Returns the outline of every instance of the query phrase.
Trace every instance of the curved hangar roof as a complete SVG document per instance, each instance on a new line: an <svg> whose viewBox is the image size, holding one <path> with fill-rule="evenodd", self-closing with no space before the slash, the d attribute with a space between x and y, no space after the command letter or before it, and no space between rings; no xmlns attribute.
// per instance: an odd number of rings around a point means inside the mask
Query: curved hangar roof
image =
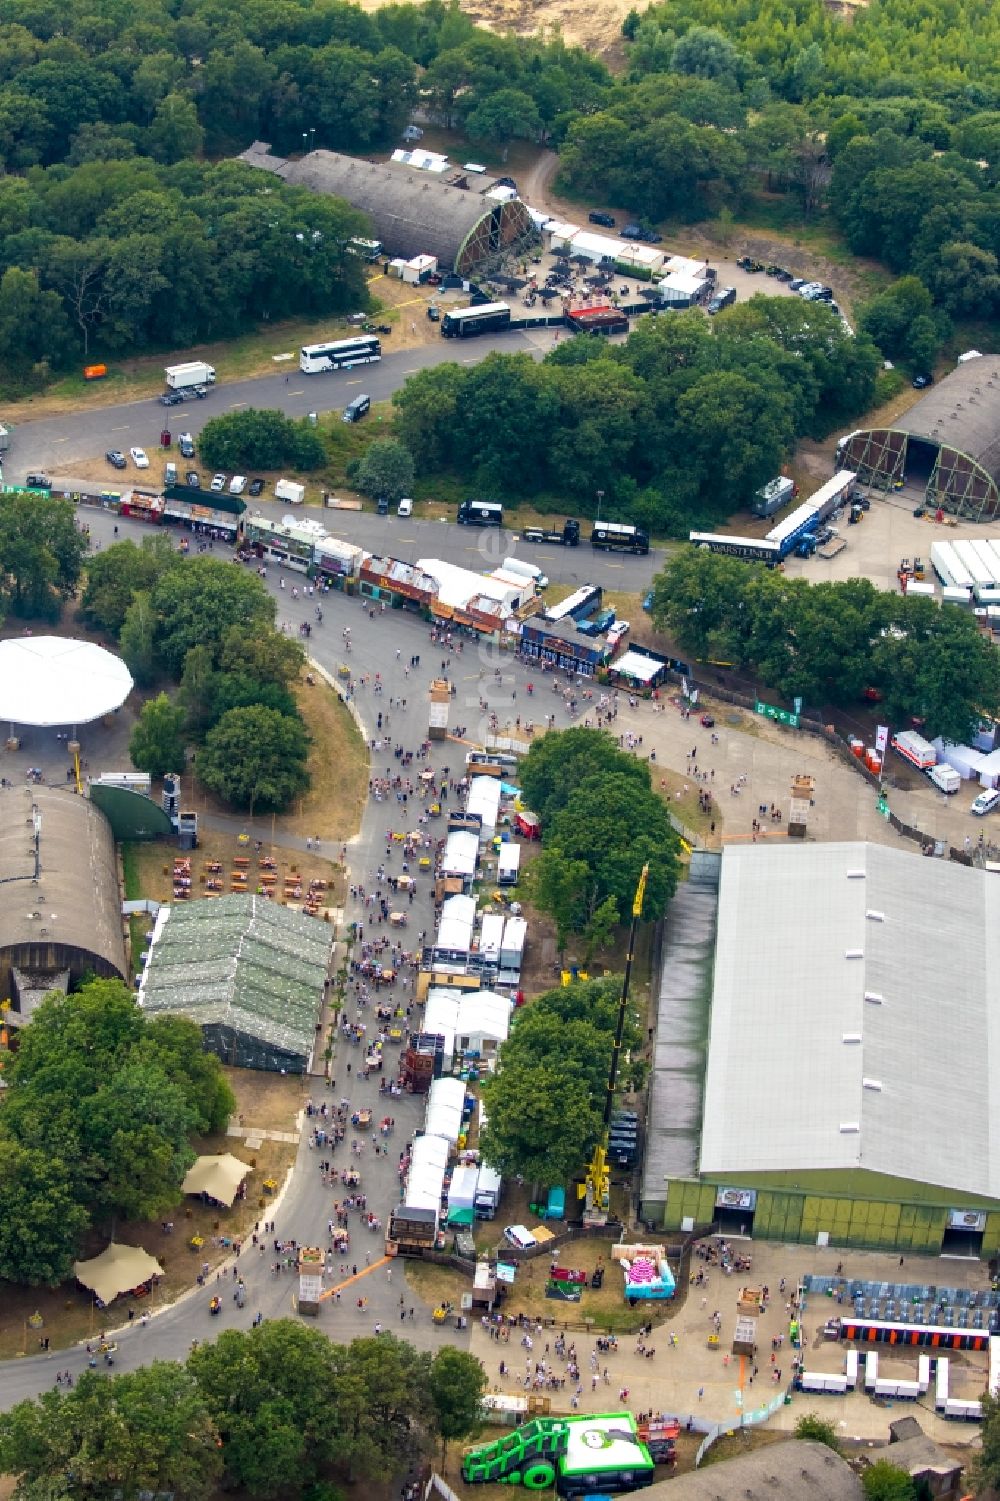
<svg viewBox="0 0 1000 1501"><path fill-rule="evenodd" d="M457 187L398 163L379 163L318 149L295 161L273 157L265 143L255 142L239 159L295 185L339 197L370 216L376 235L390 255L411 258L422 253L435 256L443 269L465 272L533 228L527 207L519 200L496 201L472 189Z"/></svg>
<svg viewBox="0 0 1000 1501"><path fill-rule="evenodd" d="M839 452L841 466L856 470L863 481L887 487L901 480L924 485L926 504L969 519L986 520L1000 517L1000 355L985 354L966 359L928 390L927 394L887 428L860 429L841 441ZM920 448L924 451L923 465L916 461Z"/></svg>
<svg viewBox="0 0 1000 1501"><path fill-rule="evenodd" d="M133 680L124 662L96 644L65 638L46 636L16 638L0 642L0 721L38 727L86 724L120 708L132 690Z"/></svg>

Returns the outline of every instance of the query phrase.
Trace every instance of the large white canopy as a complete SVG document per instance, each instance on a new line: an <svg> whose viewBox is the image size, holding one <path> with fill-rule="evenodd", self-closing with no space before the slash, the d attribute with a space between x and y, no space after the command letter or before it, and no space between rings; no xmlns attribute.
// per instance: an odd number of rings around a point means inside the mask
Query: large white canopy
<svg viewBox="0 0 1000 1501"><path fill-rule="evenodd" d="M38 727L86 724L121 707L134 685L125 663L104 649L89 642L50 636L28 637L0 641L0 721Z"/></svg>

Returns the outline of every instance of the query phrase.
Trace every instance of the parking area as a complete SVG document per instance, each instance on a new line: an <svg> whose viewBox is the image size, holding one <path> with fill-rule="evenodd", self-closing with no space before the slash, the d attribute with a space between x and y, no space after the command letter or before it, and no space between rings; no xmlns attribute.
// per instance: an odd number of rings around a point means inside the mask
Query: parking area
<svg viewBox="0 0 1000 1501"><path fill-rule="evenodd" d="M835 558L826 560L816 554L807 559L791 556L785 560L785 572L792 577L804 577L811 582L865 577L880 589L898 592L897 570L902 559L921 558L926 566L926 581L937 583L930 565L930 551L933 541L953 541L965 538L977 539L993 533L979 525L948 518L941 523L935 522L933 512L916 518L912 513L919 505L920 495L902 492L889 495L873 490L870 494L870 507L858 525L848 525L846 510L830 521L847 545ZM1000 524L994 531L1000 537Z"/></svg>

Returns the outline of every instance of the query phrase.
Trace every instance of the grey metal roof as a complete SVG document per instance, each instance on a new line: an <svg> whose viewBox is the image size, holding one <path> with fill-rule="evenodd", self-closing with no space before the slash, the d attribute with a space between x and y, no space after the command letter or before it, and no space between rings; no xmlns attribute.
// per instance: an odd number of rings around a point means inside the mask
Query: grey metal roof
<svg viewBox="0 0 1000 1501"><path fill-rule="evenodd" d="M735 1183L756 1173L860 1169L971 1194L1000 1199L1000 1092L989 1087L999 1063L1000 883L989 873L869 843L730 847L724 852L699 1171Z"/></svg>
<svg viewBox="0 0 1000 1501"><path fill-rule="evenodd" d="M483 219L489 218L498 205L475 192L451 186L429 173L416 171L400 163L376 163L325 150L315 150L295 161L271 157L266 144L257 140L238 159L276 175L291 184L337 196L369 215L376 235L390 255L408 258L424 253L434 255L445 269L452 269L466 239Z"/></svg>
<svg viewBox="0 0 1000 1501"><path fill-rule="evenodd" d="M860 1481L846 1461L825 1445L809 1440L790 1439L726 1461L708 1464L694 1471L655 1483L643 1492L644 1501L733 1501L736 1497L765 1498L770 1501L862 1501L864 1492ZM891 1450L882 1452L891 1458Z"/></svg>
<svg viewBox="0 0 1000 1501"><path fill-rule="evenodd" d="M963 362L928 390L927 394L890 425L895 429L954 449L974 459L995 479L1000 479L1000 355L986 354Z"/></svg>
<svg viewBox="0 0 1000 1501"><path fill-rule="evenodd" d="M67 948L100 957L122 977L127 973L114 839L106 816L86 798L61 787L23 785L0 788L0 951L31 946L40 953L54 946L62 965ZM39 820L37 883L33 826L36 812Z"/></svg>
<svg viewBox="0 0 1000 1501"><path fill-rule="evenodd" d="M295 913L263 897L243 893L176 904L161 911L140 992L140 1003L147 1015L174 1014L185 1015L200 1025L221 1025L307 1058L313 1046L332 944L332 930L318 919Z"/></svg>

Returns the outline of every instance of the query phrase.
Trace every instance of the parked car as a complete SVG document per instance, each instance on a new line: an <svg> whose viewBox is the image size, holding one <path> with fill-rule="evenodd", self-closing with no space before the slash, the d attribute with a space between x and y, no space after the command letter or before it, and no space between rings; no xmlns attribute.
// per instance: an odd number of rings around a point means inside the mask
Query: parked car
<svg viewBox="0 0 1000 1501"><path fill-rule="evenodd" d="M793 273L784 268L778 267L775 272L775 278L780 282L784 284L790 283L793 279Z"/></svg>
<svg viewBox="0 0 1000 1501"><path fill-rule="evenodd" d="M536 1237L523 1225L506 1226L503 1233L504 1238L511 1246L524 1250L529 1249L537 1244Z"/></svg>
<svg viewBox="0 0 1000 1501"><path fill-rule="evenodd" d="M609 629L607 635L607 640L610 647L616 646L628 632L630 628L630 623L626 620L616 620Z"/></svg>
<svg viewBox="0 0 1000 1501"><path fill-rule="evenodd" d="M136 468L143 470L149 468L149 460L144 450L140 447L132 447L130 450L130 455Z"/></svg>
<svg viewBox="0 0 1000 1501"><path fill-rule="evenodd" d="M193 439L190 433L184 433L179 435L178 440L178 446L181 457L188 459L193 458L195 454L195 448Z"/></svg>
<svg viewBox="0 0 1000 1501"><path fill-rule="evenodd" d="M192 488L200 488L201 482L199 471L188 470L185 476L186 484Z"/></svg>
<svg viewBox="0 0 1000 1501"><path fill-rule="evenodd" d="M160 395L159 399L159 403L166 407L171 407L183 403L186 398L185 393L179 390L169 390Z"/></svg>
<svg viewBox="0 0 1000 1501"><path fill-rule="evenodd" d="M637 223L630 222L625 224L619 232L620 238L634 240L638 240L642 238L642 226Z"/></svg>
<svg viewBox="0 0 1000 1501"><path fill-rule="evenodd" d="M217 493L224 490L226 482L226 478L225 474L220 472L214 475L210 486L211 491Z"/></svg>
<svg viewBox="0 0 1000 1501"><path fill-rule="evenodd" d="M928 387L933 382L933 377L925 372L914 377L912 384L913 388L920 390Z"/></svg>
<svg viewBox="0 0 1000 1501"><path fill-rule="evenodd" d="M111 450L106 452L105 458L116 470L124 470L127 466L127 462L123 453L119 450Z"/></svg>
<svg viewBox="0 0 1000 1501"><path fill-rule="evenodd" d="M653 227L644 225L640 227L641 229L640 238L646 242L652 244L657 244L662 242L662 237Z"/></svg>
<svg viewBox="0 0 1000 1501"><path fill-rule="evenodd" d="M593 211L588 214L589 222L607 228L615 228L616 221L613 215L602 211Z"/></svg>
<svg viewBox="0 0 1000 1501"><path fill-rule="evenodd" d="M252 497L257 497L261 495L263 491L265 482L260 478L254 478L249 484L247 494Z"/></svg>
<svg viewBox="0 0 1000 1501"><path fill-rule="evenodd" d="M700 716L700 724L705 728L714 728L715 722L714 718L711 714L706 712Z"/></svg>
<svg viewBox="0 0 1000 1501"><path fill-rule="evenodd" d="M247 484L247 477L243 475L234 475L230 481L229 486L229 493L235 495L241 495L246 488Z"/></svg>
<svg viewBox="0 0 1000 1501"><path fill-rule="evenodd" d="M432 304L427 307L426 315L428 320L434 322L440 322L440 312L437 306Z"/></svg>
<svg viewBox="0 0 1000 1501"><path fill-rule="evenodd" d="M788 284L790 291L797 292L808 283L805 278L792 278Z"/></svg>
<svg viewBox="0 0 1000 1501"><path fill-rule="evenodd" d="M406 518L412 516L413 502L412 498L405 497L400 499L397 509L398 516Z"/></svg>
<svg viewBox="0 0 1000 1501"><path fill-rule="evenodd" d="M978 795L971 806L970 812L976 816L983 816L994 810L1000 803L1000 790L994 789L988 789Z"/></svg>
<svg viewBox="0 0 1000 1501"><path fill-rule="evenodd" d="M209 388L203 385L200 385L189 388L189 394L193 394L199 400L204 399L209 395Z"/></svg>

